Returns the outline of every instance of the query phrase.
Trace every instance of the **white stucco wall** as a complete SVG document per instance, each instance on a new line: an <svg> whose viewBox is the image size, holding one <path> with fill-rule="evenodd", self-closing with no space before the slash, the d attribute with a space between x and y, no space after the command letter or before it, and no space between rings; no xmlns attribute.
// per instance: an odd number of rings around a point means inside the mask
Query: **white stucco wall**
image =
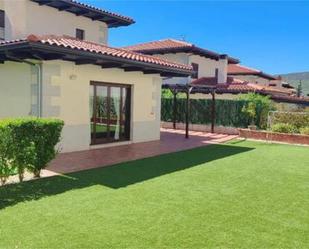
<svg viewBox="0 0 309 249"><path fill-rule="evenodd" d="M131 127L131 142L140 142L156 140L160 140L160 108L161 104L160 100L161 94L161 78L155 75L145 75L140 72L125 72L119 69L102 69L98 66L88 65L76 66L74 63L61 61L52 61L43 63L43 116L60 118L65 121L65 126L63 132L63 138L61 143L62 151L66 152L89 149L90 139L90 126L89 97L90 81L97 81L115 83L129 84L132 86Z"/></svg>
<svg viewBox="0 0 309 249"><path fill-rule="evenodd" d="M36 82L35 73L30 65L21 63L5 62L4 64L0 64L0 118L21 117L30 116L35 108L37 102L36 93Z"/></svg>
<svg viewBox="0 0 309 249"><path fill-rule="evenodd" d="M199 64L199 77L215 77L216 67L219 71L218 78L219 83L226 83L227 77L227 59L214 60L197 55L195 55L188 53L177 53L175 54L165 54L161 55L159 54L154 56L158 57L179 63L187 65L191 65L191 63L195 63ZM164 84L187 84L193 80L189 77L175 77L171 78L164 79Z"/></svg>
<svg viewBox="0 0 309 249"><path fill-rule="evenodd" d="M76 28L85 30L85 39L93 42L107 44L108 38L108 29L106 24L102 22L96 21L64 11L59 11L54 8L46 6L41 6L34 2L27 0L0 0L0 9L2 7L5 11L6 16L5 39L8 40L22 38L26 37L30 34L43 35L47 34L62 35L67 35L75 37Z"/></svg>
<svg viewBox="0 0 309 249"><path fill-rule="evenodd" d="M42 110L43 117L53 117L62 119L65 123L60 146L63 152L86 150L90 148L90 123L89 100L90 81L98 81L112 83L119 83L131 85L132 92L131 103L131 142L140 142L151 141L160 139L160 125L161 89L162 79L157 75L146 75L140 72L125 72L120 69L102 69L99 66L87 65L76 66L74 63L61 61L49 61L43 63ZM21 63L6 62L5 64L0 64L0 118L30 116L32 108L34 109L37 102L36 95L36 75L30 65Z"/></svg>
<svg viewBox="0 0 309 249"><path fill-rule="evenodd" d="M188 54L184 53L177 53L175 54L161 54L153 55L160 58L161 58L178 63L182 64L189 65L189 58ZM165 78L164 81L165 84L187 84L189 81L189 77L171 77L169 78Z"/></svg>
<svg viewBox="0 0 309 249"><path fill-rule="evenodd" d="M191 65L191 63L195 63L199 64L199 78L202 77L215 77L216 68L218 68L219 72L218 77L218 83L226 83L227 71L227 60L215 60L207 58L197 55L190 55L189 58L189 65Z"/></svg>

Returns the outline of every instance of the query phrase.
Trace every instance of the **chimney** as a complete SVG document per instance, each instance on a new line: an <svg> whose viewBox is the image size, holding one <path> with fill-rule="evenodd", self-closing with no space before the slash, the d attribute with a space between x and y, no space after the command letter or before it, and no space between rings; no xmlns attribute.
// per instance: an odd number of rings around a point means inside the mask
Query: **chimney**
<svg viewBox="0 0 309 249"><path fill-rule="evenodd" d="M218 77L217 79L219 84L221 83L225 84L227 81L227 75L228 59L228 55L224 54L223 54L219 56L219 66Z"/></svg>

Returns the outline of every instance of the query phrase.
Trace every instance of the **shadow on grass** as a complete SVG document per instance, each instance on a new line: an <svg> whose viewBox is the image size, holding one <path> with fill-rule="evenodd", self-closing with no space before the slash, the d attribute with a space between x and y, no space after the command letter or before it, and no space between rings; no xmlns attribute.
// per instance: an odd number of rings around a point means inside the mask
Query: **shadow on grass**
<svg viewBox="0 0 309 249"><path fill-rule="evenodd" d="M157 177L189 168L205 163L242 153L252 150L253 148L225 145L212 145L184 151L138 160L119 164L108 167L87 170L69 174L47 178L11 185L0 187L0 209L25 201L36 200L46 196L56 195L70 190L83 188L95 185L103 185L115 189L117 189L148 180Z"/></svg>

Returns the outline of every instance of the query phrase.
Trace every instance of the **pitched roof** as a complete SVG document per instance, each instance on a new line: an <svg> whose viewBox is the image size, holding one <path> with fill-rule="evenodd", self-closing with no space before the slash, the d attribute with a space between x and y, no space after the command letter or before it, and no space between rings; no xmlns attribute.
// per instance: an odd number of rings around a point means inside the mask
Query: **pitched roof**
<svg viewBox="0 0 309 249"><path fill-rule="evenodd" d="M252 68L247 67L239 64L229 64L228 67L228 74L231 75L257 75L264 78L271 80L275 80L277 79L275 76L267 74L259 70Z"/></svg>
<svg viewBox="0 0 309 249"><path fill-rule="evenodd" d="M55 8L62 11L66 11L74 14L95 20L107 23L108 27L112 27L127 26L136 22L131 18L99 8L90 5L74 0L30 0L37 3L40 5L43 5Z"/></svg>
<svg viewBox="0 0 309 249"><path fill-rule="evenodd" d="M156 68L168 71L188 75L192 74L192 67L185 65L172 62L163 59L148 55L141 54L123 49L109 47L105 45L80 40L67 36L44 35L44 36L29 35L27 38L23 39L8 41L0 41L0 59L1 61L1 52L19 47L29 53L31 52L27 46L31 46L35 48L43 46L46 51L50 48L55 48L64 53L74 53L76 56L82 53L85 55L96 55L96 59L107 60L112 58L114 62L119 62L120 64L126 63L142 65L151 69ZM6 56L4 52L2 56Z"/></svg>
<svg viewBox="0 0 309 249"><path fill-rule="evenodd" d="M200 86L204 86L210 88L216 88L217 93L218 92L227 93L239 93L256 92L273 95L274 94L280 94L288 96L292 94L293 93L291 90L275 88L275 87L262 86L255 83L251 83L243 80L232 77L227 77L227 82L224 84L217 84L217 80L216 77L202 77L191 82L191 85Z"/></svg>
<svg viewBox="0 0 309 249"><path fill-rule="evenodd" d="M163 39L165 40L161 40L150 42L138 44L124 47L125 49L146 54L162 54L169 53L184 52L188 52L200 55L209 58L218 60L220 58L224 56L224 57L227 55L217 53L215 52L198 47L194 44L183 41L172 39ZM239 60L231 57L228 57L228 62L231 63L239 63Z"/></svg>

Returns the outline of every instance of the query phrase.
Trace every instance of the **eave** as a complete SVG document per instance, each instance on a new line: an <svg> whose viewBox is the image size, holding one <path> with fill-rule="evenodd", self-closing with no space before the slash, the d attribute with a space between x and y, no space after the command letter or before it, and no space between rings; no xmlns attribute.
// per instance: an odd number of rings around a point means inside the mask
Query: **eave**
<svg viewBox="0 0 309 249"><path fill-rule="evenodd" d="M118 58L108 55L94 53L77 49L74 49L27 41L23 41L10 44L0 45L0 63L7 61L16 61L28 59L33 59L42 61L55 60L61 60L73 62L77 65L84 65L88 64L100 66L104 69L111 68L118 68L128 72L136 71L140 71L146 74L159 74L163 77L186 77L192 74L191 70L167 67L151 63L147 63L123 58Z"/></svg>
<svg viewBox="0 0 309 249"><path fill-rule="evenodd" d="M60 11L64 11L69 12L78 16L82 16L90 19L94 21L98 21L106 23L109 28L116 27L127 26L132 24L136 22L131 18L120 15L110 12L96 8L91 6L74 1L70 0L30 0L37 3L42 6L48 6L59 10Z"/></svg>

